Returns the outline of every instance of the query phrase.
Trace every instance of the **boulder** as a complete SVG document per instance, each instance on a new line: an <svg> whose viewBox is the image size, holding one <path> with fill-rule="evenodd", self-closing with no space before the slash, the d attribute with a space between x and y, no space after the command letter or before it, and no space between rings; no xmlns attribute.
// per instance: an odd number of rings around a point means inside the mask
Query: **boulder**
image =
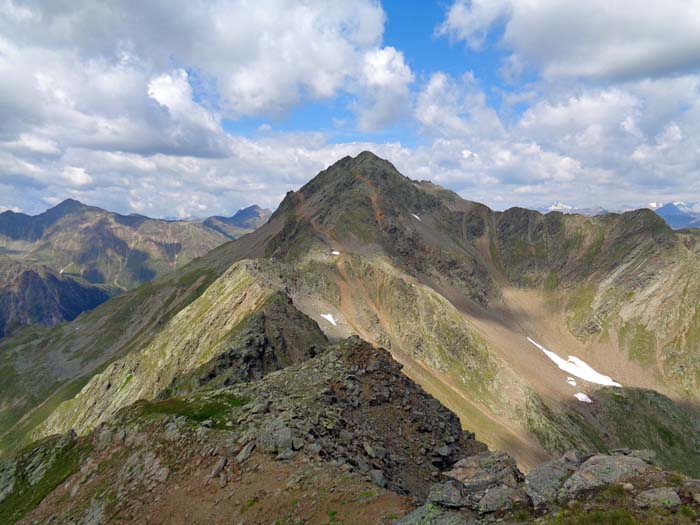
<svg viewBox="0 0 700 525"><path fill-rule="evenodd" d="M435 504L443 507L454 508L460 508L468 505L467 492L464 485L455 479L451 479L445 482L433 485L430 490L427 500L427 502Z"/></svg>
<svg viewBox="0 0 700 525"><path fill-rule="evenodd" d="M568 461L564 457L541 464L532 469L525 479L525 490L527 494L531 499L534 506L539 507L549 502L557 499L564 483L576 471L576 465Z"/></svg>
<svg viewBox="0 0 700 525"><path fill-rule="evenodd" d="M637 457L630 455L595 455L583 463L574 474L565 481L563 487L565 494L572 495L581 491L608 485L621 483L633 476L646 471L649 467L648 463Z"/></svg>
<svg viewBox="0 0 700 525"><path fill-rule="evenodd" d="M394 525L467 525L473 523L469 515L450 509L445 508L432 504L428 504L419 507L394 523Z"/></svg>
<svg viewBox="0 0 700 525"><path fill-rule="evenodd" d="M382 471L377 469L372 469L369 474L370 478L374 484L381 488L385 488L388 484L386 479Z"/></svg>
<svg viewBox="0 0 700 525"><path fill-rule="evenodd" d="M258 434L257 441L261 449L273 453L275 452L280 453L293 449L293 434L291 428L278 421L272 421L263 427Z"/></svg>
<svg viewBox="0 0 700 525"><path fill-rule="evenodd" d="M654 507L658 507L673 508L681 505L681 500L677 492L673 488L667 487L661 487L641 492L635 499L635 504L639 507L643 508Z"/></svg>
<svg viewBox="0 0 700 525"><path fill-rule="evenodd" d="M482 514L495 512L504 510L508 510L517 507L522 507L527 505L527 496L522 488L514 488L507 485L498 485L498 486L486 489L478 502L478 504L474 510L478 510Z"/></svg>
<svg viewBox="0 0 700 525"><path fill-rule="evenodd" d="M236 456L236 461L240 464L247 460L250 456L255 447L255 442L251 441L244 446Z"/></svg>
<svg viewBox="0 0 700 525"><path fill-rule="evenodd" d="M516 488L523 479L523 475L518 469L514 459L510 456L502 452L488 452L468 457L458 461L446 475L463 483L468 490L478 490L501 484Z"/></svg>
<svg viewBox="0 0 700 525"><path fill-rule="evenodd" d="M215 464L210 473L209 478L212 479L219 475L223 470L227 463L227 458L223 457L220 457Z"/></svg>
<svg viewBox="0 0 700 525"><path fill-rule="evenodd" d="M655 450L645 449L640 450L634 450L630 451L629 456L636 457L650 464L655 464L656 454Z"/></svg>

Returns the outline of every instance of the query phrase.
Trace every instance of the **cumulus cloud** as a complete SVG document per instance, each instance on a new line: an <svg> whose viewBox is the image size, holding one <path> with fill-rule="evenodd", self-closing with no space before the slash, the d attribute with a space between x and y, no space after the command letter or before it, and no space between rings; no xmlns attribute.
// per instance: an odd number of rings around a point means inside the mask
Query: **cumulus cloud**
<svg viewBox="0 0 700 525"><path fill-rule="evenodd" d="M68 196L124 212L134 211L157 216L225 214L253 202L273 208L284 195L339 158L368 149L388 158L410 178L430 179L492 206L541 205L558 199L576 205L635 203L673 198L695 200L700 190L700 147L699 0L591 2L489 0L453 1L436 32L479 53L492 47L503 62L493 64L505 82L477 78L466 61L462 73L410 69L411 55L382 41L386 16L378 1L194 0L174 8L164 0L137 3L126 1L25 2L0 0L0 202L3 207L35 212ZM309 103L350 109L328 117L336 132L284 133L284 118ZM378 136L406 136L411 144L371 142ZM235 134L237 120L249 135ZM350 134L357 142L338 142Z"/></svg>
<svg viewBox="0 0 700 525"><path fill-rule="evenodd" d="M284 174L279 153L250 166L245 158L252 151L271 151L264 141L255 143L225 132L223 120L262 115L277 119L305 100L321 101L345 94L357 115L358 128L376 131L410 113L410 88L414 76L398 49L381 46L386 14L376 0L341 1L239 0L228 2L197 0L173 7L171 2L161 1L135 3L127 1L26 2L3 0L0 4L0 150L0 181L8 186L23 207L36 212L36 203L67 196L115 204L117 208L164 213L171 204L181 212L225 212L252 199L272 205L275 198L258 196L261 189L284 194L265 178ZM233 205L209 192L225 190ZM286 155L298 155L299 148L279 146ZM285 143L299 139L293 135L277 139ZM271 133L271 126L259 128L261 133Z"/></svg>
<svg viewBox="0 0 700 525"><path fill-rule="evenodd" d="M419 94L416 106L416 117L428 132L451 136L477 135L480 137L502 133L502 124L496 112L488 106L484 92L480 88L472 73L465 73L460 80L456 80L441 72L432 74L427 84Z"/></svg>
<svg viewBox="0 0 700 525"><path fill-rule="evenodd" d="M359 126L361 130L373 131L395 122L408 112L410 104L409 85L415 80L412 72L405 62L403 54L391 46L367 52L364 56L362 67L362 74L360 83L362 96L359 113Z"/></svg>
<svg viewBox="0 0 700 525"><path fill-rule="evenodd" d="M503 27L502 33L495 36L516 58L550 78L573 77L604 79L625 79L661 76L674 72L696 70L700 64L700 0L677 0L662 2L651 0L591 0L583 2L574 0L544 0L537 2L526 2L515 0L455 0L448 11L446 18L438 32L464 42L473 49L483 48L488 36Z"/></svg>

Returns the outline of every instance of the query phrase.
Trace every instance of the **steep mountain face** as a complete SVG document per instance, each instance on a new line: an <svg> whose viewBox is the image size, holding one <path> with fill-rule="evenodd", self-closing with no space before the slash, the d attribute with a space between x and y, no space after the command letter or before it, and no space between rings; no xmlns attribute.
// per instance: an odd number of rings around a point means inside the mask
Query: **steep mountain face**
<svg viewBox="0 0 700 525"><path fill-rule="evenodd" d="M71 323L48 331L22 331L0 344L0 365L7 380L0 388L1 448L11 451L33 439L74 430L82 437L119 416L138 399L153 403L176 396L198 396L217 388L247 388L309 361L331 342L354 335L388 350L407 376L458 415L463 425L489 446L512 453L524 471L571 448L592 452L622 447L655 449L661 464L693 474L700 472L700 425L696 408L700 392L700 348L697 335L700 271L698 243L690 232L675 233L651 210L588 217L514 209L498 213L427 182L415 182L401 175L391 164L367 152L335 163L299 190L289 193L267 223L251 234L221 246L179 270L111 301Z"/></svg>
<svg viewBox="0 0 700 525"><path fill-rule="evenodd" d="M92 309L109 298L110 294L107 290L57 274L44 267L27 265L0 255L0 339L17 327L32 324L39 324L49 326L72 320L84 311Z"/></svg>
<svg viewBox="0 0 700 525"><path fill-rule="evenodd" d="M163 221L135 215L123 216L94 207L86 206L74 200L68 200L35 217L9 211L0 214L0 251L10 256L32 263L45 265L59 274L77 276L91 283L108 285L120 290L130 289L164 273L184 265L230 239L230 237L201 224L184 221Z"/></svg>
<svg viewBox="0 0 700 525"><path fill-rule="evenodd" d="M267 222L271 214L270 210L262 208L256 205L251 206L240 210L230 217L214 216L208 218L202 223L206 226L221 233L231 239L237 238L258 228Z"/></svg>

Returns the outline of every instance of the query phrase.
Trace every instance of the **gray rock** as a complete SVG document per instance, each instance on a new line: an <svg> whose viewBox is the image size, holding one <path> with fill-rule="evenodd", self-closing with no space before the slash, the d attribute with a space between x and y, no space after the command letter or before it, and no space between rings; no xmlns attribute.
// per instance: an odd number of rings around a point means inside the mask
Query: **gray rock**
<svg viewBox="0 0 700 525"><path fill-rule="evenodd" d="M227 464L227 458L223 457L220 457L215 464L211 472L210 473L209 478L212 479L219 475Z"/></svg>
<svg viewBox="0 0 700 525"><path fill-rule="evenodd" d="M575 465L563 458L541 464L531 470L525 479L525 490L527 494L531 499L534 506L538 507L548 502L556 500L564 483L573 473L576 469Z"/></svg>
<svg viewBox="0 0 700 525"><path fill-rule="evenodd" d="M412 512L395 522L394 525L469 525L476 522L474 518L467 513L441 507L430 503L419 507Z"/></svg>
<svg viewBox="0 0 700 525"><path fill-rule="evenodd" d="M448 445L444 445L435 449L435 453L439 456L445 457L450 456L451 452L451 450L449 446Z"/></svg>
<svg viewBox="0 0 700 525"><path fill-rule="evenodd" d="M371 468L369 464L363 460L361 459L357 459L357 467L360 472L365 474L369 472Z"/></svg>
<svg viewBox="0 0 700 525"><path fill-rule="evenodd" d="M377 469L372 469L369 474L370 478L373 483L381 488L385 488L388 484L386 479L382 471Z"/></svg>
<svg viewBox="0 0 700 525"><path fill-rule="evenodd" d="M661 487L641 492L635 499L635 504L639 507L643 508L652 507L659 507L672 508L681 505L681 500L675 489L668 487Z"/></svg>
<svg viewBox="0 0 700 525"><path fill-rule="evenodd" d="M686 480L682 488L682 491L685 496L693 500L696 504L700 505L700 480L696 479L690 479ZM0 495L0 502L2 499Z"/></svg>
<svg viewBox="0 0 700 525"><path fill-rule="evenodd" d="M363 442L363 447L365 451L366 454L371 458L375 458L377 457L376 453L369 443L366 441Z"/></svg>
<svg viewBox="0 0 700 525"><path fill-rule="evenodd" d="M518 470L514 458L502 452L487 452L462 459L457 462L450 471L444 473L449 477L460 481L471 491L484 489L501 483L515 488L523 479L523 474Z"/></svg>
<svg viewBox="0 0 700 525"><path fill-rule="evenodd" d="M278 453L276 457L276 459L280 460L284 460L291 459L295 454L295 452L292 447L285 449Z"/></svg>
<svg viewBox="0 0 700 525"><path fill-rule="evenodd" d="M254 441L251 441L246 444L237 455L236 458L237 463L241 464L249 458L256 445Z"/></svg>
<svg viewBox="0 0 700 525"><path fill-rule="evenodd" d="M181 437L181 433L178 424L174 421L170 421L165 424L165 435L166 439L172 442L178 441Z"/></svg>
<svg viewBox="0 0 700 525"><path fill-rule="evenodd" d="M646 462L650 464L654 464L655 462L656 454L655 450L643 449L641 450L632 450L629 454L630 456L639 458Z"/></svg>
<svg viewBox="0 0 700 525"><path fill-rule="evenodd" d="M570 495L574 494L580 491L623 482L635 475L645 471L650 467L645 461L637 457L620 455L613 456L601 455L596 455L584 462L574 474L566 480L563 486L564 491Z"/></svg>
<svg viewBox="0 0 700 525"><path fill-rule="evenodd" d="M261 401L263 402L258 402L252 405L249 412L252 414L264 414L268 412L269 411L270 403L269 401Z"/></svg>
<svg viewBox="0 0 700 525"><path fill-rule="evenodd" d="M483 495L479 500L477 509L481 514L495 512L503 510L507 510L527 503L527 497L522 489L510 487L506 485L499 485L485 490Z"/></svg>
<svg viewBox="0 0 700 525"><path fill-rule="evenodd" d="M156 470L154 475L154 479L160 483L164 483L167 479L169 475L169 468L164 466Z"/></svg>
<svg viewBox="0 0 700 525"><path fill-rule="evenodd" d="M452 479L445 482L433 485L430 491L426 501L443 507L454 508L461 508L467 506L469 502L467 498L467 492L463 484L456 480Z"/></svg>
<svg viewBox="0 0 700 525"><path fill-rule="evenodd" d="M291 429L279 421L272 421L266 425L259 431L257 439L258 444L262 450L269 452L282 452L292 448L292 443L293 435Z"/></svg>

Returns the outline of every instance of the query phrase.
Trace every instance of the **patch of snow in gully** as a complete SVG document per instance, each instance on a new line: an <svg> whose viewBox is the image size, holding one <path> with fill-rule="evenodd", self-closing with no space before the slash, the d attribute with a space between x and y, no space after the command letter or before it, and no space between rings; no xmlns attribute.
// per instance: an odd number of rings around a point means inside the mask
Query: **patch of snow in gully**
<svg viewBox="0 0 700 525"><path fill-rule="evenodd" d="M332 250L331 254L335 256L337 256L341 254L340 252L336 250Z"/></svg>
<svg viewBox="0 0 700 525"><path fill-rule="evenodd" d="M411 214L414 218L421 222L422 222L422 220L419 216L415 214Z"/></svg>
<svg viewBox="0 0 700 525"><path fill-rule="evenodd" d="M567 383L572 386L576 386L577 385L576 380L572 377L567 377Z"/></svg>
<svg viewBox="0 0 700 525"><path fill-rule="evenodd" d="M592 368L586 363L580 359L574 356L568 356L568 360L564 360L555 353L548 350L544 347L528 337L528 341L539 349L562 370L572 375L589 382L606 386L614 386L618 387L622 386L611 378L598 372Z"/></svg>
<svg viewBox="0 0 700 525"><path fill-rule="evenodd" d="M575 394L576 399L581 402L588 403L592 403L592 402L591 398L584 393L580 392L579 392Z"/></svg>
<svg viewBox="0 0 700 525"><path fill-rule="evenodd" d="M337 326L336 320L334 318L332 314L328 313L329 314L321 314L321 316L334 326Z"/></svg>

